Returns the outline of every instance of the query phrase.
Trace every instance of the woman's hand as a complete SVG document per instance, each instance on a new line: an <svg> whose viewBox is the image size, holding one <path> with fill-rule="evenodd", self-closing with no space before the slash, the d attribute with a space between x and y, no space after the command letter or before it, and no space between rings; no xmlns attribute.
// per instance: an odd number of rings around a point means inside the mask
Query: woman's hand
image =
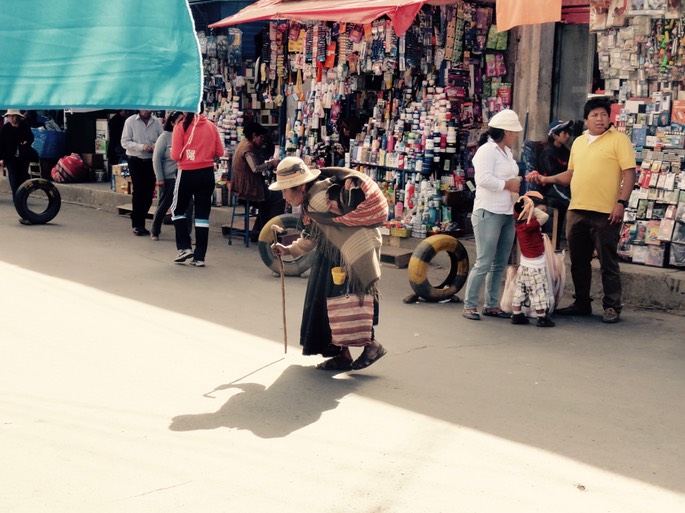
<svg viewBox="0 0 685 513"><path fill-rule="evenodd" d="M276 243L271 245L271 249L275 256L279 258L283 256L291 254L290 253L290 248L289 246L285 246L279 243Z"/></svg>
<svg viewBox="0 0 685 513"><path fill-rule="evenodd" d="M520 186L522 179L521 177L515 177L517 178L513 178L506 181L504 186L505 190L507 190L511 192L518 193L520 189Z"/></svg>

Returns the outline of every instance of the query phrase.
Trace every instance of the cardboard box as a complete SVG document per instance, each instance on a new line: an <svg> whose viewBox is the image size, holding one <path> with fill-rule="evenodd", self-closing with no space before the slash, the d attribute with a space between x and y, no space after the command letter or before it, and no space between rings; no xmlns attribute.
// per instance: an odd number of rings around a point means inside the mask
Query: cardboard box
<svg viewBox="0 0 685 513"><path fill-rule="evenodd" d="M113 165L112 168L113 188L114 192L125 194L132 194L132 186L130 177L128 173L128 165Z"/></svg>
<svg viewBox="0 0 685 513"><path fill-rule="evenodd" d="M114 175L115 192L123 194L132 194L132 185L130 177L124 177L120 175Z"/></svg>

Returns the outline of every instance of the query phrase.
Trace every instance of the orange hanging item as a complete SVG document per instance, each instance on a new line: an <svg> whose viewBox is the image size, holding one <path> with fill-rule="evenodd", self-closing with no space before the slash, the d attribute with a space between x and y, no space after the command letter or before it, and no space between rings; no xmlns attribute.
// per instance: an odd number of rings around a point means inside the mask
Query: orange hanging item
<svg viewBox="0 0 685 513"><path fill-rule="evenodd" d="M496 27L499 32L506 31L515 26L535 24L561 21L561 16L562 0L496 0Z"/></svg>

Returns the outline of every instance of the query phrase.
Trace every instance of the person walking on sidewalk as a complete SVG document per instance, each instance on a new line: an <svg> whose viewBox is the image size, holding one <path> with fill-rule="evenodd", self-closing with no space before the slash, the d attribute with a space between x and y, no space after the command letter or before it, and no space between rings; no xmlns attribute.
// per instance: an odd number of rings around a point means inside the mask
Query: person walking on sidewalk
<svg viewBox="0 0 685 513"><path fill-rule="evenodd" d="M280 257L290 255L296 258L309 251L315 251L315 258L309 273L299 340L305 355L321 355L329 358L316 367L320 369L333 371L358 370L368 367L387 353L376 339L372 328L371 338L363 341L363 352L353 361L349 345L339 341L334 345L327 305L327 299L346 294L345 285L337 285L332 278L332 269L344 264L347 272L348 294L356 296L370 294L374 297L373 325L378 323L377 283L380 278L380 249L382 242L379 226L387 219L388 204L376 182L363 174L349 169L336 167L312 170L298 157L287 157L278 164L276 175L277 181L269 186L271 190L282 190L285 201L294 207L302 206L305 229L301 237L290 245L274 244L271 250ZM348 323L355 327L354 320Z"/></svg>
<svg viewBox="0 0 685 513"><path fill-rule="evenodd" d="M523 129L515 112L506 108L493 116L488 124L489 128L481 138L479 147L473 159L475 174L476 190L472 216L471 217L476 244L476 260L468 276L464 301L463 317L472 320L481 320L477 309L478 298L485 283L485 294L483 315L492 317L511 318L498 305L503 274L513 247L514 235L513 205L519 194L521 180L518 165L513 157L511 149L519 134Z"/></svg>
<svg viewBox="0 0 685 513"><path fill-rule="evenodd" d="M183 121L183 114L180 110L169 113L165 121L163 132L156 141L153 156L153 166L156 178L156 184L158 188L158 205L154 215L151 230L151 239L155 241L159 240L162 224L167 212L172 204L178 167L176 162L171 157L172 133L174 126ZM193 205L190 201L186 215L189 233L192 233L192 213Z"/></svg>
<svg viewBox="0 0 685 513"><path fill-rule="evenodd" d="M132 195L132 205L131 222L134 235L139 236L149 235L150 233L145 227L146 216L152 204L156 180L152 160L155 143L163 130L161 122L150 110L140 110L138 114L128 117L125 122L121 138L121 145L126 151L133 190Z"/></svg>
<svg viewBox="0 0 685 513"><path fill-rule="evenodd" d="M174 127L172 137L171 158L178 162L178 169L172 206L172 220L174 224L176 236L176 245L179 253L174 262L182 264L192 257L191 265L204 268L209 234L209 219L211 210L212 196L215 186L214 164L216 159L224 155L224 150L222 138L216 126L202 114L186 113L183 121ZM191 239L187 228L186 213L191 199L195 203L195 230L196 246L194 252L191 248Z"/></svg>
<svg viewBox="0 0 685 513"><path fill-rule="evenodd" d="M584 119L587 129L572 145L567 171L553 176L543 176L536 172L530 173L526 178L533 183L571 185L571 199L567 216L567 234L575 301L569 306L556 310L556 314L588 316L592 314L590 290L592 274L591 262L595 250L599 259L603 290L603 323L615 323L619 321L622 308L622 288L619 264L618 245L625 208L635 183L635 154L630 139L610 125L611 101L605 97L595 97L587 101L584 107Z"/></svg>

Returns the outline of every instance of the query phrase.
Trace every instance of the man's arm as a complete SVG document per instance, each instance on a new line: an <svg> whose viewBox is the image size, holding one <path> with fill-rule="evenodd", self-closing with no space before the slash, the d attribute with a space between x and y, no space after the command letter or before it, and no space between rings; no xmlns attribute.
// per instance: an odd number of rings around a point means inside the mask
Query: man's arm
<svg viewBox="0 0 685 513"><path fill-rule="evenodd" d="M135 143L133 140L133 135L130 121L134 116L129 117L124 124L120 143L123 149L133 151L142 151L142 144Z"/></svg>
<svg viewBox="0 0 685 513"><path fill-rule="evenodd" d="M627 202L635 185L635 168L630 168L622 171L622 180L620 188L619 195L617 202L609 216L609 220L610 224L620 223L623 221L625 206L620 202Z"/></svg>
<svg viewBox="0 0 685 513"><path fill-rule="evenodd" d="M573 169L569 169L565 171L556 175L550 176L545 176L541 174L537 171L532 171L526 176L526 180L529 182L543 185L554 184L569 186L573 175Z"/></svg>

